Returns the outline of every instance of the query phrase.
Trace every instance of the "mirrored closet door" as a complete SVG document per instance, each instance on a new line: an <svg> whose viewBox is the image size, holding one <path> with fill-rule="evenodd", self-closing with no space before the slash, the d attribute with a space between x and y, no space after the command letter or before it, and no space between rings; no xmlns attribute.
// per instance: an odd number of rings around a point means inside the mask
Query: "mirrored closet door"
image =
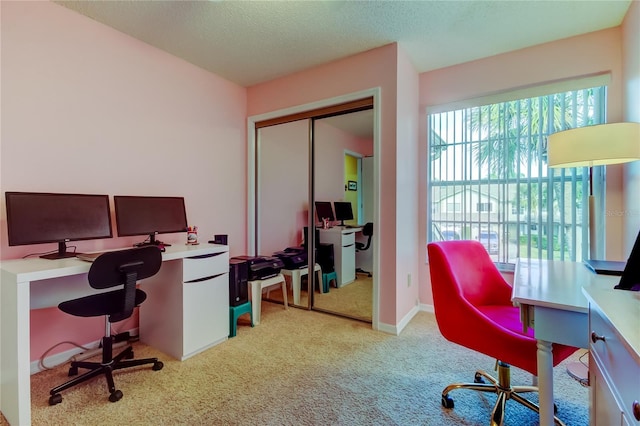
<svg viewBox="0 0 640 426"><path fill-rule="evenodd" d="M298 273L286 274L289 305L297 307L319 310L370 322L372 317L372 290L373 278L368 275L372 269L374 236L366 250L356 250L356 241L365 248L369 239L363 232L365 223L372 221L373 176L371 163L373 151L373 115L371 109L326 117L300 119L258 128L256 135L256 254L270 256L274 253L302 248L313 259L314 267L309 264ZM325 230L315 210L316 201L324 201L329 204L334 216ZM264 299L279 303L283 301L281 290L274 290L262 295ZM335 220L336 202L342 215L347 206L346 219ZM307 271L321 269L311 278ZM365 272L356 273L356 267ZM309 290L314 287L315 291L310 294Z"/></svg>

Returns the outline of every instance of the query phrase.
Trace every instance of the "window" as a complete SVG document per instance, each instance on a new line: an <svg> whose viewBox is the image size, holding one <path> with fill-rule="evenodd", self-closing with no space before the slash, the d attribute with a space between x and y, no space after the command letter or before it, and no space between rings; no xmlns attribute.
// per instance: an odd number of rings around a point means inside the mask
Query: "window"
<svg viewBox="0 0 640 426"><path fill-rule="evenodd" d="M492 204L490 203L477 203L476 210L476 211L481 212L491 212L492 210Z"/></svg>
<svg viewBox="0 0 640 426"><path fill-rule="evenodd" d="M605 115L606 86L573 91L430 114L428 116L429 140L428 177L428 229L455 229L461 239L475 239L483 243L496 262L513 262L519 257L550 259L582 260L587 257L588 235L587 201L589 168L549 169L546 160L546 139L549 134L566 129L604 123ZM593 186L597 199L604 200L603 167L594 167L594 176L600 176L599 183ZM432 207L446 204L446 210ZM604 210L604 202L597 208ZM430 232L428 241L434 240Z"/></svg>

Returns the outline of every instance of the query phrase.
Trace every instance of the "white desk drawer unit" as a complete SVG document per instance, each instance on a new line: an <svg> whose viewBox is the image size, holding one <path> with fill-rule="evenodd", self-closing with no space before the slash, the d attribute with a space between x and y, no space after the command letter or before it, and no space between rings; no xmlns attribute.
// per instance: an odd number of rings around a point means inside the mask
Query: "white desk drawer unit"
<svg viewBox="0 0 640 426"><path fill-rule="evenodd" d="M584 290L589 303L590 354L591 424L596 426L633 425L640 425L640 332L637 327L640 322L640 293L621 290L594 290Z"/></svg>
<svg viewBox="0 0 640 426"><path fill-rule="evenodd" d="M184 264L183 269L183 281L186 282L200 279L205 277L209 277L213 274L228 272L228 253L226 257L223 253L212 253L191 257L187 257L183 259Z"/></svg>
<svg viewBox="0 0 640 426"><path fill-rule="evenodd" d="M144 283L142 288L147 292L148 298L140 307L140 335L142 341L182 361L227 339L229 331L229 300L228 275L229 253L225 251L202 254L165 262L159 273ZM182 285L174 284L182 281Z"/></svg>
<svg viewBox="0 0 640 426"><path fill-rule="evenodd" d="M326 243L333 244L334 250L334 254L335 270L338 278L337 283L339 288L354 281L356 277L355 268L356 270L355 259L355 236L357 232L361 232L362 228L335 227L328 229L320 229L320 243Z"/></svg>

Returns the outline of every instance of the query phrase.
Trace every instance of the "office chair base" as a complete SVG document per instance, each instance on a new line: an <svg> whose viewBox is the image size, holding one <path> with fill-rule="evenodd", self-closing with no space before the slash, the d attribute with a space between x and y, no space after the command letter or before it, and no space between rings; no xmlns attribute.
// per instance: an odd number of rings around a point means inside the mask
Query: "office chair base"
<svg viewBox="0 0 640 426"><path fill-rule="evenodd" d="M372 277L372 276L371 272L366 271L360 268L357 268L356 271L356 273L367 274L368 277Z"/></svg>
<svg viewBox="0 0 640 426"><path fill-rule="evenodd" d="M510 368L508 364L498 362L497 367L499 380L481 370L476 371L473 383L458 383L447 386L442 392L441 401L443 407L447 409L454 409L454 400L448 395L452 390L459 389L470 389L476 391L493 393L497 394L497 399L491 414L490 426L503 426L506 405L506 401L512 399L539 414L539 406L520 395L521 393L532 392L538 392L538 386L511 386L510 381ZM563 422L558 418L554 416L554 424L561 426L565 426ZM554 414L558 411L554 403Z"/></svg>
<svg viewBox="0 0 640 426"><path fill-rule="evenodd" d="M116 402L122 398L123 394L120 390L116 390L112 372L116 370L138 366L152 364L152 370L157 371L161 370L165 365L156 358L133 359L133 350L131 346L127 347L115 357L111 357L112 337L103 337L103 358L102 362L72 361L68 375L75 376L78 374L78 368L88 369L89 371L66 382L53 388L50 392L49 405L55 405L63 401L60 392L100 375L104 375L107 382L109 393L109 401Z"/></svg>

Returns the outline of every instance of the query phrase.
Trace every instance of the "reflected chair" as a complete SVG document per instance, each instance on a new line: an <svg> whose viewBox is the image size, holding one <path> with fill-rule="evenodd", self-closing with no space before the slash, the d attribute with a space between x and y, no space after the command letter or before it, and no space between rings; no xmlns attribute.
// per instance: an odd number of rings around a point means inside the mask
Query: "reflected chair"
<svg viewBox="0 0 640 426"><path fill-rule="evenodd" d="M121 399L123 395L121 391L116 389L112 374L114 370L150 364L153 370L161 370L164 364L156 358L132 359L134 355L132 347L128 346L116 356L112 355L114 338L111 334L111 324L129 318L132 314L134 309L146 299L146 292L136 288L137 281L156 274L160 269L162 258L160 249L155 246L146 246L142 247L103 253L93 261L88 274L88 280L91 287L98 290L120 286L119 289L66 301L59 304L59 309L71 315L81 317L105 316L105 334L102 340L102 362L72 361L68 376L78 375L78 368L90 370L50 390L49 404L54 405L63 401L60 392L100 375L104 375L106 379L111 403Z"/></svg>
<svg viewBox="0 0 640 426"><path fill-rule="evenodd" d="M356 251L365 251L369 249L371 245L371 243L373 232L373 222L369 222L364 225L362 230L362 234L367 237L366 243L356 242ZM364 270L360 268L356 268L356 273L367 274L368 277L372 277L371 272Z"/></svg>
<svg viewBox="0 0 640 426"><path fill-rule="evenodd" d="M431 281L436 320L440 331L447 340L497 359L498 380L481 370L475 371L474 383L458 383L447 386L442 392L442 405L446 408L454 408L454 401L448 394L455 389L467 389L498 394L491 416L491 425L502 425L506 401L512 399L539 414L539 406L525 398L520 393L538 392L537 386L510 386L510 364L537 376L537 343L532 330L524 334L518 307L514 307L511 301L512 288L505 280L480 242L467 240L428 243L428 251ZM555 366L575 352L578 348L553 344L553 365ZM561 421L555 416L555 423L563 425Z"/></svg>

